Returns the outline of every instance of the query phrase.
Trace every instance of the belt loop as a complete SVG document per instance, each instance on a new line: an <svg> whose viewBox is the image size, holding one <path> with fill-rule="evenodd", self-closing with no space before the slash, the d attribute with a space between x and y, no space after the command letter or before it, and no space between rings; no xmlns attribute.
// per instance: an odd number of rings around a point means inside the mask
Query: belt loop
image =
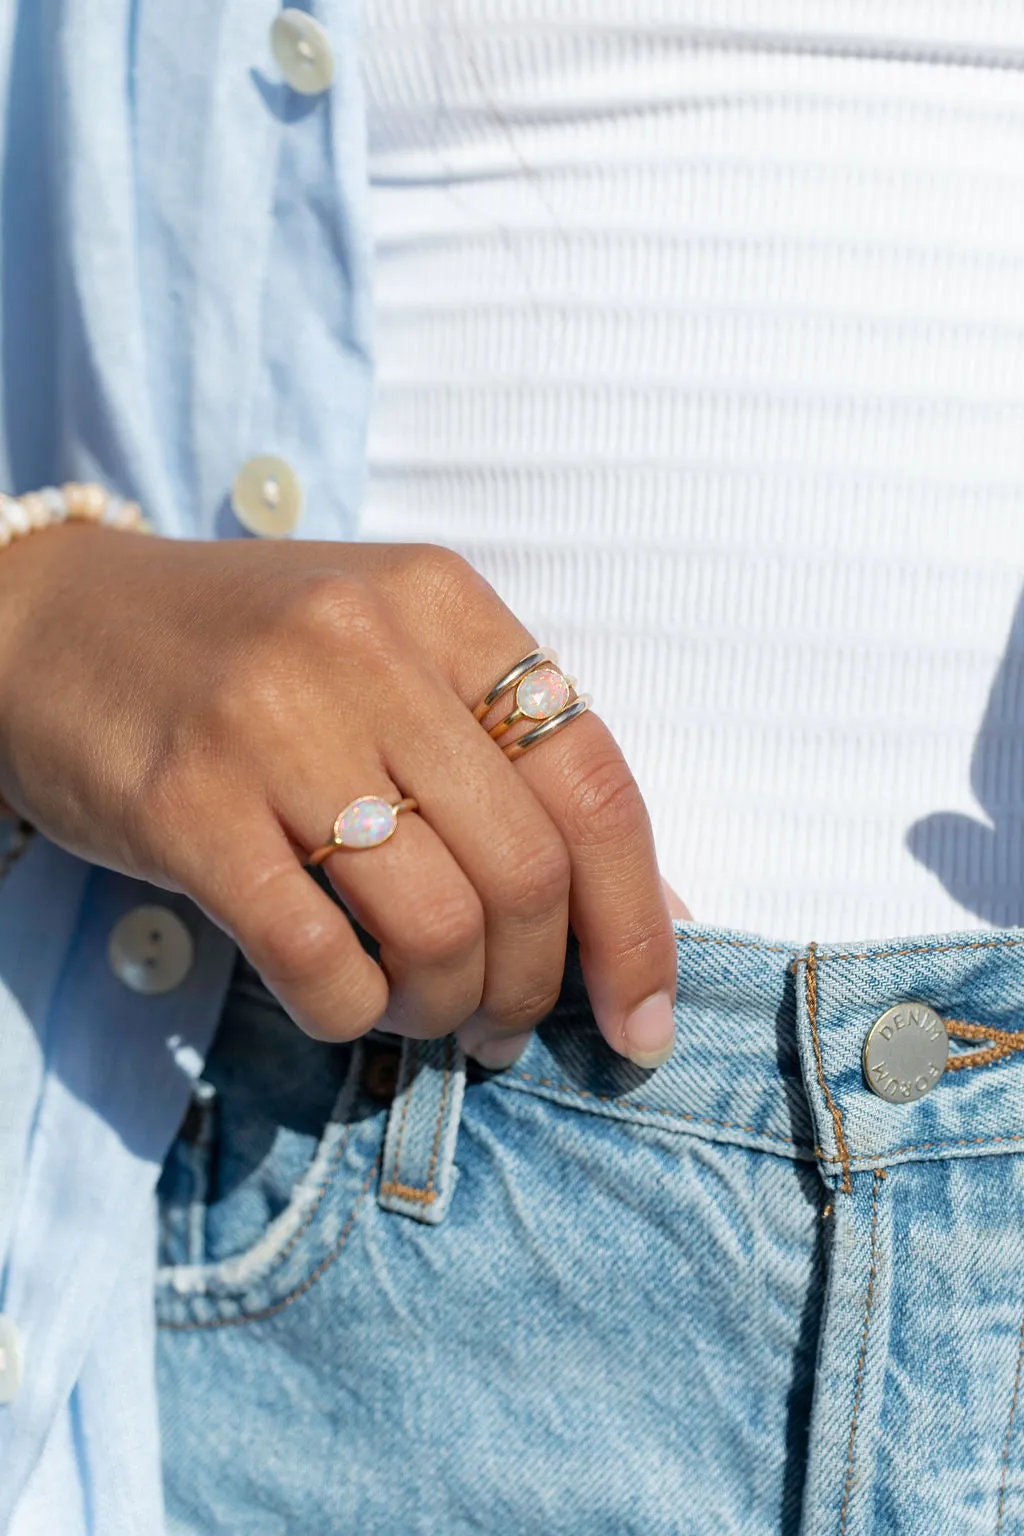
<svg viewBox="0 0 1024 1536"><path fill-rule="evenodd" d="M422 1041L404 1039L396 1091L391 1107L384 1144L383 1171L377 1200L382 1208L431 1224L441 1223L447 1211L457 1177L454 1154L465 1085L466 1057L452 1036Z"/></svg>

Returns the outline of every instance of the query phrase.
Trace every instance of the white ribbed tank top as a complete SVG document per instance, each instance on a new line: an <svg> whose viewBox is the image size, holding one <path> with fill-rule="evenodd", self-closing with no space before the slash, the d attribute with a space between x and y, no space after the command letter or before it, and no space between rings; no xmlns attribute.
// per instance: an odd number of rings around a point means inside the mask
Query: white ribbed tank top
<svg viewBox="0 0 1024 1536"><path fill-rule="evenodd" d="M701 919L804 939L859 938L1024 920L1024 618L1014 626L1024 575L1024 10L1013 0L368 0L365 59L376 248L378 372L364 537L437 541L462 551L589 692L621 743L651 810L663 871Z"/></svg>

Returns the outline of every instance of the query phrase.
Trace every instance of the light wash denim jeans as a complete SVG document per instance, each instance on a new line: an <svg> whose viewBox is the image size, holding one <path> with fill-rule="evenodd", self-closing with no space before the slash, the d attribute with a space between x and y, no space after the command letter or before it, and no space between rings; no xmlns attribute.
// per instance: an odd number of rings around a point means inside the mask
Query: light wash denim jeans
<svg viewBox="0 0 1024 1536"><path fill-rule="evenodd" d="M240 964L205 1078L162 1179L159 1379L170 1531L191 1536L463 1536L1010 1536L1024 1532L1024 1160L1024 1053L985 1054L982 1064L947 1073L916 1103L887 1104L865 1086L860 1052L870 1024L895 1001L920 998L945 1017L1003 1031L1024 1030L1024 930L833 947L792 946L693 925L679 925L678 1045L670 1062L652 1074L630 1067L600 1040L571 948L561 1003L514 1068L494 1075L468 1065L451 1040L406 1044L378 1034L350 1048L313 1044L293 1028L245 964ZM957 1038L954 1053L986 1048Z"/></svg>

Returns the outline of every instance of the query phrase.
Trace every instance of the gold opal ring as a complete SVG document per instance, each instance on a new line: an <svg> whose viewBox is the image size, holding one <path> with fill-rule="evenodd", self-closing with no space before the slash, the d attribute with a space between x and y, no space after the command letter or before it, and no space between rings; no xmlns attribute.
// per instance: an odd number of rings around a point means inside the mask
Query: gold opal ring
<svg viewBox="0 0 1024 1536"><path fill-rule="evenodd" d="M508 714L489 729L488 734L496 741L512 726L525 718L534 722L543 722L557 715L572 700L575 680L567 676L552 662L545 662L535 666L519 680L515 690L515 706Z"/></svg>
<svg viewBox="0 0 1024 1536"><path fill-rule="evenodd" d="M529 672L545 663L558 663L554 651L547 649L539 649L530 653L506 672L488 691L473 710L474 719L481 721L488 712L504 693L515 687Z"/></svg>
<svg viewBox="0 0 1024 1536"><path fill-rule="evenodd" d="M375 847L388 840L396 831L399 812L417 810L419 804L415 798L407 797L392 803L380 797L369 795L357 798L344 807L335 820L331 841L314 851L306 860L306 866L318 866L333 853L343 848L356 849Z"/></svg>

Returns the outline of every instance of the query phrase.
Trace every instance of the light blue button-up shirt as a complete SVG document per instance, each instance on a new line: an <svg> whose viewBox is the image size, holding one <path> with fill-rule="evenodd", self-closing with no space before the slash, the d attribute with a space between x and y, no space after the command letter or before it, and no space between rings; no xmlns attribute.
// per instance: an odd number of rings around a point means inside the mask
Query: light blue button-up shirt
<svg viewBox="0 0 1024 1536"><path fill-rule="evenodd" d="M368 201L355 0L318 0L311 6L334 51L334 81L324 95L304 97L285 85L269 47L277 0L0 0L0 213L0 486L17 492L64 479L95 479L138 500L166 536L245 537L229 506L236 471L254 454L278 454L295 469L306 495L298 537L341 539L356 535L371 377ZM151 1313L155 1182L219 1014L235 954L232 944L188 901L88 865L38 837L0 888L0 1311L15 1324L24 1348L24 1379L14 1400L0 1408L0 1531L26 1536L134 1532L157 1536L162 1527ZM158 996L134 993L113 972L106 952L111 928L135 905L170 905L191 929L196 957L182 984Z"/></svg>

